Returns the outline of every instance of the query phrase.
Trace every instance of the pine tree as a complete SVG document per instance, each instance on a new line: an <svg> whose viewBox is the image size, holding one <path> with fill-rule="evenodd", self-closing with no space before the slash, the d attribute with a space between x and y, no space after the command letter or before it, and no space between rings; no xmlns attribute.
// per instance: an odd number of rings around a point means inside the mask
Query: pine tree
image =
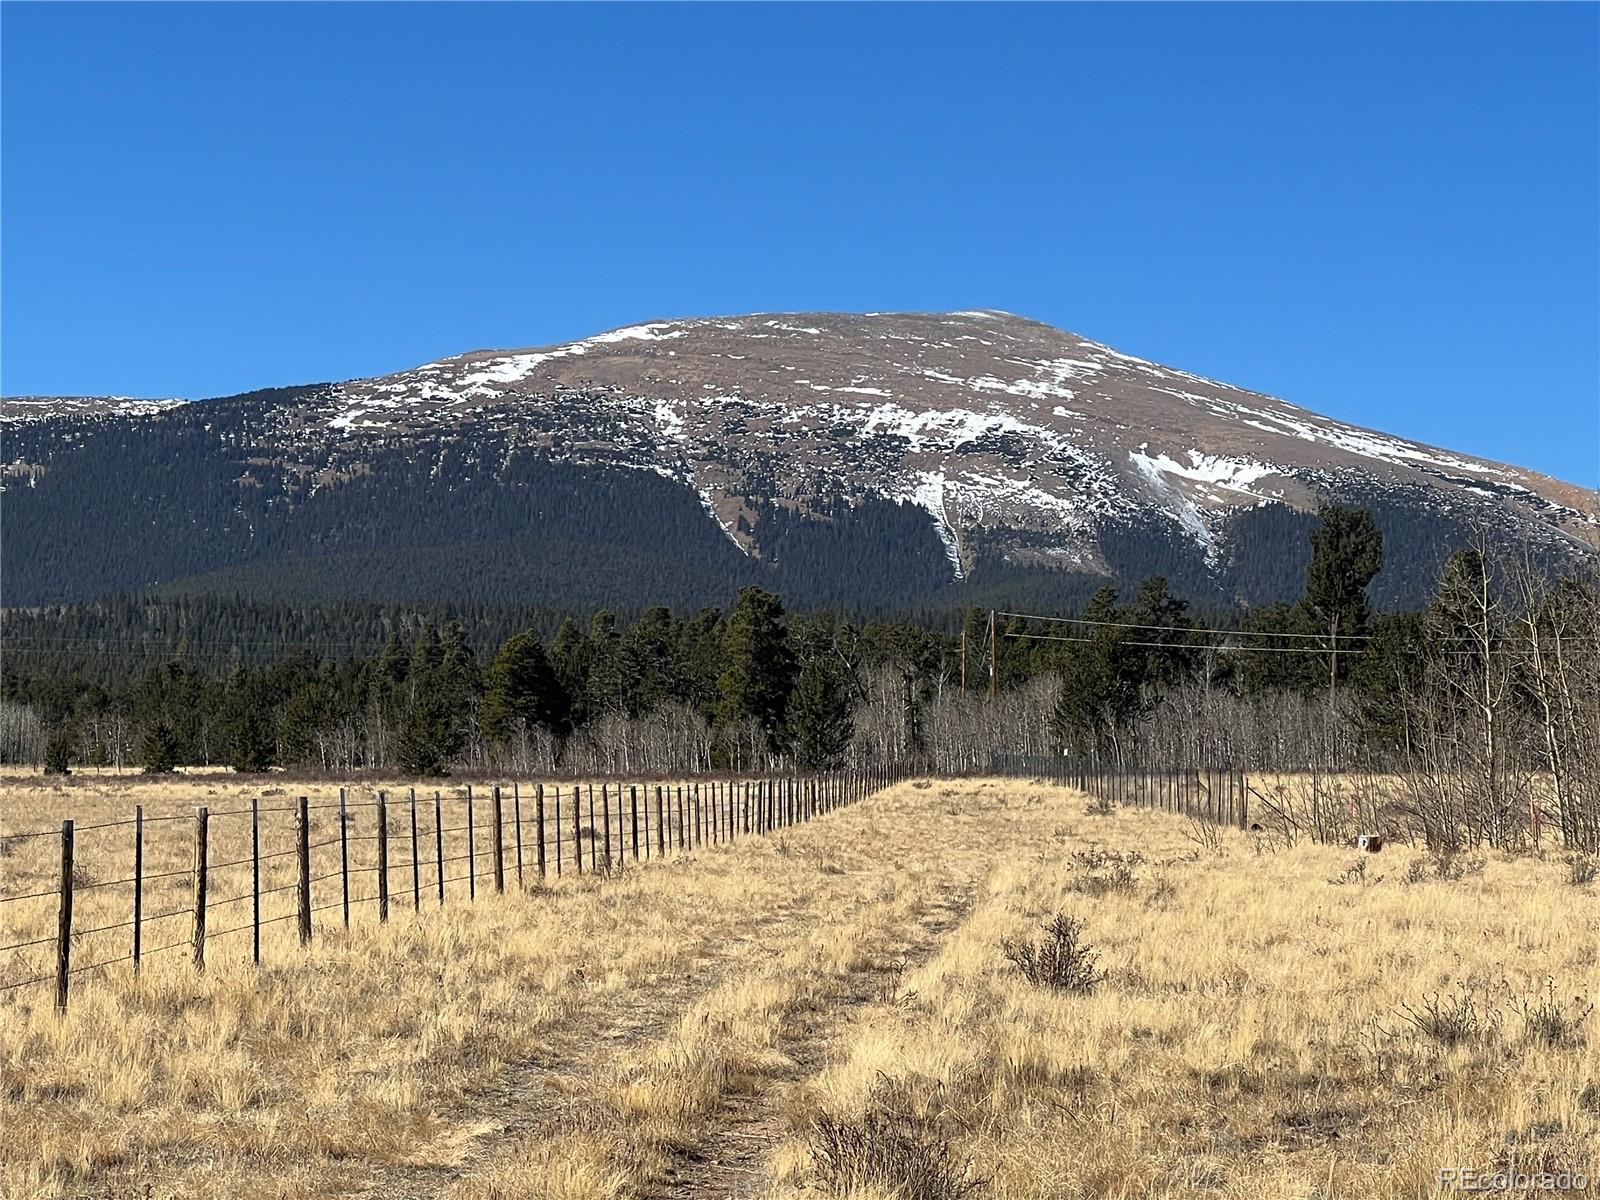
<svg viewBox="0 0 1600 1200"><path fill-rule="evenodd" d="M414 643L407 678L410 696L414 699L419 691L444 662L444 651L438 632L430 622L423 624Z"/></svg>
<svg viewBox="0 0 1600 1200"><path fill-rule="evenodd" d="M286 762L303 762L316 759L318 752L318 736L335 721L336 706L333 681L324 675L307 682L290 694L283 706L280 726L283 752Z"/></svg>
<svg viewBox="0 0 1600 1200"><path fill-rule="evenodd" d="M1085 627L1091 631L1088 642L1075 644L1062 661L1062 685L1053 718L1058 737L1064 746L1120 756L1124 735L1145 706L1142 691L1146 659L1140 648L1126 645L1131 631L1118 627L1129 615L1117 608L1115 590L1104 586L1097 591L1084 612L1087 620L1102 623Z"/></svg>
<svg viewBox="0 0 1600 1200"><path fill-rule="evenodd" d="M71 730L65 726L60 726L53 731L45 746L44 755L44 774L49 775L69 775L74 746L74 741Z"/></svg>
<svg viewBox="0 0 1600 1200"><path fill-rule="evenodd" d="M465 732L461 716L439 692L423 686L406 709L395 741L396 761L407 775L436 777L446 775L465 742Z"/></svg>
<svg viewBox="0 0 1600 1200"><path fill-rule="evenodd" d="M240 667L231 674L225 695L223 717L229 764L238 772L257 773L268 770L276 759L276 741L268 699L259 679Z"/></svg>
<svg viewBox="0 0 1600 1200"><path fill-rule="evenodd" d="M630 682L628 689L629 709L635 715L646 712L667 700L688 698L688 686L682 648L683 628L666 607L656 606L647 609L620 643L620 659L624 673Z"/></svg>
<svg viewBox="0 0 1600 1200"><path fill-rule="evenodd" d="M683 667L685 674L685 691L690 699L709 723L716 719L721 698L719 682L724 666L725 631L722 614L717 608L704 608L685 627L683 633Z"/></svg>
<svg viewBox="0 0 1600 1200"><path fill-rule="evenodd" d="M179 749L172 727L162 719L148 726L141 741L140 756L146 774L163 774L172 772L177 766Z"/></svg>
<svg viewBox="0 0 1600 1200"><path fill-rule="evenodd" d="M788 704L787 725L791 753L797 766L805 770L822 770L836 767L842 762L854 731L851 711L838 668L822 655L808 658L800 671Z"/></svg>
<svg viewBox="0 0 1600 1200"><path fill-rule="evenodd" d="M557 679L568 700L570 722L575 725L586 724L591 713L586 689L589 657L586 639L574 620L567 618L561 624L551 643L549 658Z"/></svg>
<svg viewBox="0 0 1600 1200"><path fill-rule="evenodd" d="M503 744L513 735L517 721L559 732L565 725L567 709L566 698L536 634L530 631L515 635L503 645L488 669L482 711L484 735L492 742Z"/></svg>
<svg viewBox="0 0 1600 1200"><path fill-rule="evenodd" d="M1339 506L1326 506L1319 512L1319 525L1311 532L1312 558L1307 574L1304 607L1328 634L1329 668L1327 679L1331 685L1347 673L1348 657L1343 665L1339 660L1340 638L1365 633L1372 615L1366 590L1383 565L1383 537L1369 511Z"/></svg>
<svg viewBox="0 0 1600 1200"><path fill-rule="evenodd" d="M616 630L616 615L608 610L601 610L593 615L585 642L587 673L583 684L592 716L607 713L628 711L631 682L627 677L621 655L620 638Z"/></svg>
<svg viewBox="0 0 1600 1200"><path fill-rule="evenodd" d="M382 676L393 684L404 683L409 667L409 662L403 646L397 633L391 632L377 660L378 669Z"/></svg>
<svg viewBox="0 0 1600 1200"><path fill-rule="evenodd" d="M783 607L776 596L755 586L742 589L727 625L724 644L726 666L718 682L722 700L721 717L730 723L754 717L768 737L769 745L776 749L795 667L782 623Z"/></svg>

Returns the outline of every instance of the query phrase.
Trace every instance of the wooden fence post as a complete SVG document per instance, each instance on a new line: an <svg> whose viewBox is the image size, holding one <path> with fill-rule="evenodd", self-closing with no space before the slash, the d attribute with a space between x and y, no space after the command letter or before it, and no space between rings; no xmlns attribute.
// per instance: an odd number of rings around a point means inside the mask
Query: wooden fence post
<svg viewBox="0 0 1600 1200"><path fill-rule="evenodd" d="M70 960L72 937L75 821L68 819L61 823L61 846L55 1008L63 1013L67 1008L70 971Z"/></svg>
<svg viewBox="0 0 1600 1200"><path fill-rule="evenodd" d="M341 893L343 924L347 930L350 923L349 879L348 836L348 822L346 806L346 788L339 788L339 820L341 879Z"/></svg>
<svg viewBox="0 0 1600 1200"><path fill-rule="evenodd" d="M197 971L205 971L206 910L208 883L208 836L209 808L201 805L196 811L196 819L193 882L193 963Z"/></svg>
<svg viewBox="0 0 1600 1200"><path fill-rule="evenodd" d="M603 816L604 843L605 847L604 858L608 866L611 864L612 832L608 785L602 783L601 794L601 808Z"/></svg>
<svg viewBox="0 0 1600 1200"><path fill-rule="evenodd" d="M536 816L538 828L537 855L537 868L540 881L544 881L546 877L546 852L545 833L546 829L545 814L544 785L541 783L536 786Z"/></svg>
<svg viewBox="0 0 1600 1200"><path fill-rule="evenodd" d="M469 873L468 877L469 887L469 901L475 901L476 862L476 851L474 809L472 789L470 784L466 787L467 829Z"/></svg>
<svg viewBox="0 0 1600 1200"><path fill-rule="evenodd" d="M308 798L302 795L298 800L296 824L297 848L297 867L298 935L302 945L309 944L312 936L312 924L310 882L309 829Z"/></svg>
<svg viewBox="0 0 1600 1200"><path fill-rule="evenodd" d="M681 851L685 849L686 843L685 818L685 799L683 786L679 785L676 789L677 844L677 848Z"/></svg>
<svg viewBox="0 0 1600 1200"><path fill-rule="evenodd" d="M640 860L639 816L637 790L637 785L629 785L629 792L632 860L636 863Z"/></svg>
<svg viewBox="0 0 1600 1200"><path fill-rule="evenodd" d="M442 793L436 789L434 801L436 875L438 903L442 908L445 903L444 851L442 839Z"/></svg>
<svg viewBox="0 0 1600 1200"><path fill-rule="evenodd" d="M662 789L662 785L655 785L656 834L658 856L664 856L666 852L666 837Z"/></svg>
<svg viewBox="0 0 1600 1200"><path fill-rule="evenodd" d="M492 790L492 806L495 828L493 840L494 852L494 860L493 875L497 894L504 894L504 857L503 814L501 790L500 785L495 785Z"/></svg>
<svg viewBox="0 0 1600 1200"><path fill-rule="evenodd" d="M379 921L387 922L389 915L389 868L386 794L380 790L377 799L377 874Z"/></svg>
<svg viewBox="0 0 1600 1200"><path fill-rule="evenodd" d="M136 975L141 969L142 940L143 880L143 805L136 805L135 826L133 916L132 949L133 969Z"/></svg>
<svg viewBox="0 0 1600 1200"><path fill-rule="evenodd" d="M251 798L251 850L252 872L252 960L254 965L259 966L260 962L260 861L259 838L259 802L257 798Z"/></svg>

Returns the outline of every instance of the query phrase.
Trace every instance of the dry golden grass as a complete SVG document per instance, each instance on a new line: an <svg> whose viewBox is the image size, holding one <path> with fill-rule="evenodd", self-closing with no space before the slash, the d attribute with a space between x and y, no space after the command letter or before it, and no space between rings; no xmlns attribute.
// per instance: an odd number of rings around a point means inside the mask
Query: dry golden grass
<svg viewBox="0 0 1600 1200"><path fill-rule="evenodd" d="M1486 855L1481 871L1441 880L1407 847L1368 857L1365 880L1344 882L1355 852L1309 845L1259 854L1258 839L1224 830L1218 853L1195 845L1182 818L1138 809L1094 817L1071 789L994 780L910 783L801 827L677 856L608 878L566 877L542 890L402 912L381 929L365 908L349 936L330 924L306 954L286 921L270 927L259 971L239 936L215 944L203 977L178 952L151 960L138 980L116 966L85 981L59 1017L46 985L3 995L3 1194L28 1199L153 1184L153 1197L449 1196L457 1200L821 1194L939 1200L964 1177L993 1198L1182 1195L1396 1197L1432 1194L1437 1167L1600 1170L1600 1015L1561 1045L1542 1042L1505 1003L1555 984L1562 1004L1600 992L1600 913L1593 893L1568 886L1561 862ZM1028 984L1000 951L1063 909L1079 918L1107 977L1087 995ZM1408 1025L1403 1009L1466 988L1494 1025L1449 1047ZM853 1175L829 1166L817 1130L831 1126L879 1131ZM4 818L10 829L59 819L66 793L26 794L8 780ZM243 783L208 780L166 785L173 806L237 807ZM1129 884L1073 856L1092 847L1143 856ZM28 842L5 859L5 892L19 892ZM125 807L141 784L121 783L93 802Z"/></svg>

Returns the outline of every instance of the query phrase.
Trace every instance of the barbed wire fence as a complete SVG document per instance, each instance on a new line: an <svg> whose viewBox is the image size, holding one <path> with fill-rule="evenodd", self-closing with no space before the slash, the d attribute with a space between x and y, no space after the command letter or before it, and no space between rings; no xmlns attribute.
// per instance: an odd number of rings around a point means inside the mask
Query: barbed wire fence
<svg viewBox="0 0 1600 1200"><path fill-rule="evenodd" d="M18 926L36 930L48 920L48 911L25 923L11 906L56 906L53 931L0 945L0 1001L32 986L54 983L56 1009L64 1011L81 977L127 962L136 975L148 958L187 950L195 970L204 972L212 946L226 938L248 934L250 962L261 965L263 928L294 920L299 946L309 948L319 932L317 914L339 909L339 928L350 930L354 914L371 904L381 925L397 906L418 914L445 907L465 883L466 902L476 902L480 889L525 891L564 875L611 876L634 864L778 831L871 796L907 778L908 768L896 765L754 779L679 783L509 784L467 790L461 799L409 788L403 799L381 789L371 800L354 800L343 786L336 801L314 803L304 794L293 803L216 810L202 805L189 814L148 816L138 804L132 818L0 834L0 856L33 842L37 854L60 858L57 886L0 895L0 938ZM79 852L79 835L126 830L131 842L132 872L114 879L95 879ZM75 905L125 888L128 917L84 927L75 922ZM219 863L210 856L220 842L212 822L248 821L249 852ZM84 964L77 952L86 939L122 933L127 949ZM190 856L188 866L147 871L150 851ZM248 880L220 897L214 894L218 878L248 871ZM189 822L189 836L152 837L146 826L177 830ZM293 843L263 850L263 834ZM155 892L168 901L156 912L146 909ZM446 824L448 810L459 806L457 822Z"/></svg>

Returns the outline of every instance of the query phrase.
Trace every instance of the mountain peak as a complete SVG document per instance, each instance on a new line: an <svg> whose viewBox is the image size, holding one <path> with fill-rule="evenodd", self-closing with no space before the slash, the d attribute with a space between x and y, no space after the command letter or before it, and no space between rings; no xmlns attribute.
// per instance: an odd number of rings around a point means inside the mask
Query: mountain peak
<svg viewBox="0 0 1600 1200"><path fill-rule="evenodd" d="M1134 545L1165 572L1225 588L1245 530L1337 499L1455 529L1481 524L1560 553L1586 553L1600 541L1600 496L1522 469L1352 426L1275 398L1149 361L1028 318L993 309L942 313L773 313L652 320L549 346L468 352L388 375L238 399L249 426L225 445L239 458L241 487L263 487L263 471L280 471L289 514L364 476L396 445L440 456L425 486L451 488L464 471L505 474L522 454L584 470L645 472L686 488L727 539L756 561L772 562L787 531L845 525L882 502L922 516L951 581L985 567L1120 577ZM128 402L103 408L119 420L158 420L174 402ZM39 463L18 465L37 484ZM66 407L68 418L96 410Z"/></svg>

